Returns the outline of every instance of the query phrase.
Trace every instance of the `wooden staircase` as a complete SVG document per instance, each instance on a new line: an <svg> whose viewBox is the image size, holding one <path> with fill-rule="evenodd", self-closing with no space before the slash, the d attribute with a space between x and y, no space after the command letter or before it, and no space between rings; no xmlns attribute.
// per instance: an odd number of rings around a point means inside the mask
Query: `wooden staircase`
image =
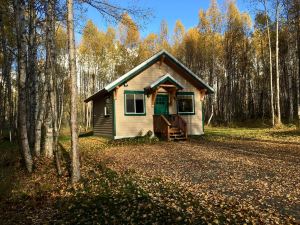
<svg viewBox="0 0 300 225"><path fill-rule="evenodd" d="M175 141L186 140L187 138L185 132L183 132L180 128L175 126L176 127L171 127L169 131L169 135L170 133L169 137L170 141Z"/></svg>
<svg viewBox="0 0 300 225"><path fill-rule="evenodd" d="M166 116L162 115L154 115L153 119L154 123L154 133L165 139L169 141L176 141L187 140L187 125L184 119L180 116L176 114L174 115L170 115Z"/></svg>

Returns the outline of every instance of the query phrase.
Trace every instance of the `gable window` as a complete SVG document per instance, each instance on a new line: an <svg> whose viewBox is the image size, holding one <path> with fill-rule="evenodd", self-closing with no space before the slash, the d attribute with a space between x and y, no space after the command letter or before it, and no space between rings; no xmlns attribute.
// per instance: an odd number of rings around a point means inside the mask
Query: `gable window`
<svg viewBox="0 0 300 225"><path fill-rule="evenodd" d="M178 114L192 115L195 114L194 94L193 92L192 92L181 92L177 93L177 106Z"/></svg>
<svg viewBox="0 0 300 225"><path fill-rule="evenodd" d="M144 91L125 91L125 115L144 115L146 114L145 107L145 98Z"/></svg>

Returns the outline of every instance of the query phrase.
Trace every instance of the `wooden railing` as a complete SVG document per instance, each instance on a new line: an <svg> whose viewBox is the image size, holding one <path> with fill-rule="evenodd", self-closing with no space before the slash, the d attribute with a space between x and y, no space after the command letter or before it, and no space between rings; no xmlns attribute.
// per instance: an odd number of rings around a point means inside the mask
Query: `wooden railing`
<svg viewBox="0 0 300 225"><path fill-rule="evenodd" d="M166 118L164 115L154 115L153 117L154 133L160 133L162 137L166 139L166 140L170 140L170 132L171 124Z"/></svg>
<svg viewBox="0 0 300 225"><path fill-rule="evenodd" d="M172 126L177 127L182 131L184 132L186 139L187 137L187 124L185 120L179 115L177 114L172 114L170 115L169 116L169 120Z"/></svg>
<svg viewBox="0 0 300 225"><path fill-rule="evenodd" d="M174 114L171 115L166 116L162 115L154 115L153 118L154 124L153 122L154 128L154 133L158 133L162 135L161 136L167 140L170 140L170 131L172 127L178 127L183 133L184 131L185 138L187 138L187 123L180 115Z"/></svg>

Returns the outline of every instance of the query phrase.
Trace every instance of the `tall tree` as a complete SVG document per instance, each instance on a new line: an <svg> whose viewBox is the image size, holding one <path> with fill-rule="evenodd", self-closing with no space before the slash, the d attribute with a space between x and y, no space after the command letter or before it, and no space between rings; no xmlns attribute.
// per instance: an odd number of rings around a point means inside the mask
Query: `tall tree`
<svg viewBox="0 0 300 225"><path fill-rule="evenodd" d="M272 55L271 37L270 30L269 19L267 7L267 0L264 0L263 4L264 6L265 15L267 32L268 39L269 55L269 64L270 82L270 102L271 110L272 122L272 126L276 125L275 124L275 120L274 103L274 99L273 82L273 72Z"/></svg>
<svg viewBox="0 0 300 225"><path fill-rule="evenodd" d="M28 136L27 129L27 120L26 122L27 117L26 102L27 102L26 97L26 54L26 29L25 22L26 24L25 13L25 9L26 7L25 0L14 0L14 7L16 18L17 38L18 60L18 133L19 139L20 149L23 154L24 159L27 171L31 173L33 166L33 162L29 146Z"/></svg>
<svg viewBox="0 0 300 225"><path fill-rule="evenodd" d="M179 20L177 20L175 24L173 39L173 44L172 48L173 50L173 54L179 58L181 57L183 53L182 52L182 44L185 33L185 28L181 21Z"/></svg>
<svg viewBox="0 0 300 225"><path fill-rule="evenodd" d="M73 0L67 0L67 21L68 39L69 71L71 90L71 122L70 120L71 128L71 153L72 171L71 178L73 183L79 182L80 177L80 167L79 154L78 141L77 106L77 84L76 61L76 54L75 43L74 28L73 5Z"/></svg>
<svg viewBox="0 0 300 225"><path fill-rule="evenodd" d="M279 0L276 0L276 14L276 48L276 64L275 62L276 68L276 95L277 113L277 123L279 124L283 123L281 121L281 116L280 97L280 80L279 61L279 21L280 5Z"/></svg>
<svg viewBox="0 0 300 225"><path fill-rule="evenodd" d="M169 51L170 51L171 48L169 42L169 31L168 24L166 20L162 20L160 25L159 42L161 48L166 50Z"/></svg>
<svg viewBox="0 0 300 225"><path fill-rule="evenodd" d="M123 46L127 46L126 47L131 49L137 47L140 40L140 35L139 30L137 25L132 19L129 15L129 14L126 13L122 15L122 18L119 24L119 29L120 41Z"/></svg>

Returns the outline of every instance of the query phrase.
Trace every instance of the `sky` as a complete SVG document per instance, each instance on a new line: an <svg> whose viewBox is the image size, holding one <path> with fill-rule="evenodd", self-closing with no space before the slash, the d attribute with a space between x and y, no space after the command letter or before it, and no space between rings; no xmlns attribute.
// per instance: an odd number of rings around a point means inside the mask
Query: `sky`
<svg viewBox="0 0 300 225"><path fill-rule="evenodd" d="M150 32L158 33L160 28L160 24L163 19L166 20L169 26L169 31L171 34L174 29L175 23L178 18L185 25L186 30L197 25L198 21L198 13L200 9L206 10L210 4L210 0L135 0L140 7L146 8L150 8L153 15L150 19L145 22L141 31L141 36L143 37L147 36ZM94 8L88 7L86 12L85 19L90 19L97 25L100 30L105 30L109 24L103 20L101 16ZM248 2L250 0L236 0L238 8L243 12L245 11L249 11L249 4L244 2ZM218 0L219 7L223 7L223 0ZM80 34L75 35L80 39ZM129 1L122 0L118 1L131 2ZM114 26L114 24L111 25Z"/></svg>

